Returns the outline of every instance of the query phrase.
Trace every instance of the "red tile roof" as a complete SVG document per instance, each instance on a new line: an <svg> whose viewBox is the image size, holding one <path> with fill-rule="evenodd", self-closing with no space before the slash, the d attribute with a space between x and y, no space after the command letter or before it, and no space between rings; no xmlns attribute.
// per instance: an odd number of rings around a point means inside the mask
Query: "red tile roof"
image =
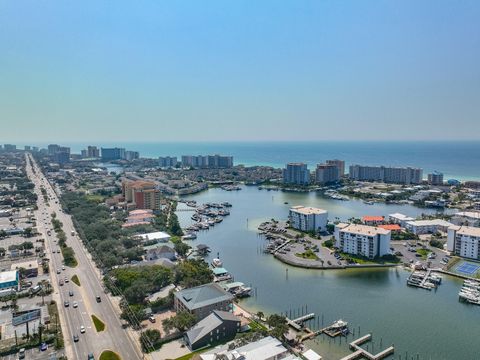
<svg viewBox="0 0 480 360"><path fill-rule="evenodd" d="M384 221L384 217L382 216L365 216L361 219L364 221Z"/></svg>
<svg viewBox="0 0 480 360"><path fill-rule="evenodd" d="M400 225L396 224L389 224L385 225L378 225L379 228L382 228L386 230L396 231L400 231L401 229Z"/></svg>

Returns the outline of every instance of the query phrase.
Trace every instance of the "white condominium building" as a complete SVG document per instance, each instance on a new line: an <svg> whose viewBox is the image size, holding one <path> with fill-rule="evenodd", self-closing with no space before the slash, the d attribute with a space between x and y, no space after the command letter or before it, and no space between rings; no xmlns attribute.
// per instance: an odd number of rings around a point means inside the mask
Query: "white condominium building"
<svg viewBox="0 0 480 360"><path fill-rule="evenodd" d="M398 224L402 227L405 227L407 221L414 221L415 219L406 215L399 213L392 213L394 214L389 214L388 217L389 221L393 223Z"/></svg>
<svg viewBox="0 0 480 360"><path fill-rule="evenodd" d="M480 260L480 228L475 227L461 226L452 226L448 229L447 246L447 250L459 256L476 260Z"/></svg>
<svg viewBox="0 0 480 360"><path fill-rule="evenodd" d="M350 254L362 256L372 259L376 257L380 257L390 253L390 249L391 231L385 229L372 226L341 223L335 226L335 246L343 252Z"/></svg>
<svg viewBox="0 0 480 360"><path fill-rule="evenodd" d="M300 206L295 206L290 209L289 214L290 225L295 229L303 231L314 231L316 232L325 231L328 219L328 212L325 210L317 208Z"/></svg>
<svg viewBox="0 0 480 360"><path fill-rule="evenodd" d="M425 220L407 221L405 225L406 229L416 235L427 234L432 234L440 231L447 232L448 228L454 224L449 222L442 219L433 219L431 220Z"/></svg>

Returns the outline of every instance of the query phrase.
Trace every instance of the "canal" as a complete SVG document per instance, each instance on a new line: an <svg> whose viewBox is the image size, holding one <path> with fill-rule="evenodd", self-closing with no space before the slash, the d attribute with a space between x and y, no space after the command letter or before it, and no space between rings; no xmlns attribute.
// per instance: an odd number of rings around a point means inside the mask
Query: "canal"
<svg viewBox="0 0 480 360"><path fill-rule="evenodd" d="M207 244L212 250L209 261L219 253L224 265L234 276L236 281L242 281L256 290L256 295L241 301L241 305L254 312L259 311L266 313L291 313L314 312L318 317L309 323L313 327L327 325L340 318L348 322L356 337L360 334L373 333L373 342L368 346L376 352L394 343L396 351L389 359L418 359L448 359L467 360L480 359L480 307L458 302L458 294L462 281L454 278L444 278L443 284L434 292L406 286L407 271L400 269L307 270L288 266L261 251L264 241L257 233L257 226L262 222L271 218L286 219L289 207L295 205L315 206L328 210L330 220L337 218L342 220L365 215L387 215L396 211L412 216L435 212L430 209L421 209L408 205L365 204L361 201L342 201L327 199L315 193L294 193L260 190L256 187L243 187L241 191L226 192L220 189L213 189L186 197L199 203L228 201L233 205L230 216L210 230L199 232L196 240L189 243L194 247L199 243ZM350 353L347 342L320 337L306 344L317 351L327 360L333 360ZM183 226L190 224L192 212L177 212ZM352 335L347 340L352 341Z"/></svg>

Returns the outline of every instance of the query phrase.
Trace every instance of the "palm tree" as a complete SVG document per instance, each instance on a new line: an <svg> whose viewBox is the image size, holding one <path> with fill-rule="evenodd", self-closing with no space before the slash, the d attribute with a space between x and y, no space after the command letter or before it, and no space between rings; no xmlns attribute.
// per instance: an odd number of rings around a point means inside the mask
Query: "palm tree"
<svg viewBox="0 0 480 360"><path fill-rule="evenodd" d="M260 320L262 320L264 316L264 313L262 311L258 311L256 314L257 318Z"/></svg>

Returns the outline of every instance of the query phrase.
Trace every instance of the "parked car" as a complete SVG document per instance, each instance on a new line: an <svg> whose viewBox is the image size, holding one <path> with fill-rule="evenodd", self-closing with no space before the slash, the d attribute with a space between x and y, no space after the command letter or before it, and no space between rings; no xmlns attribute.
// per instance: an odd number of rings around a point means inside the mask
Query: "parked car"
<svg viewBox="0 0 480 360"><path fill-rule="evenodd" d="M64 307L69 307L69 301L65 301L64 303Z"/></svg>
<svg viewBox="0 0 480 360"><path fill-rule="evenodd" d="M48 345L44 342L43 342L40 347L40 351L46 351L48 349Z"/></svg>
<svg viewBox="0 0 480 360"><path fill-rule="evenodd" d="M155 317L152 315L150 315L148 319L149 319L150 322L155 323L156 321Z"/></svg>

